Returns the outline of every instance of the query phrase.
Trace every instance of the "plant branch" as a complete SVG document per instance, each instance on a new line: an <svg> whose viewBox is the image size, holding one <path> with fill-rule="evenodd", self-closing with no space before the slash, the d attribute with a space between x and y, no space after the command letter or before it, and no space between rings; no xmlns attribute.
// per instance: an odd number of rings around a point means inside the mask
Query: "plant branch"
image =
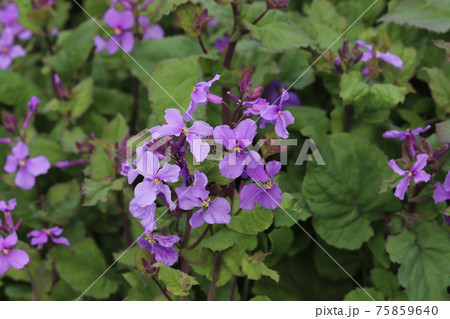
<svg viewBox="0 0 450 319"><path fill-rule="evenodd" d="M152 276L152 278L161 291L167 299L167 300L172 301L172 299L168 294L166 290L154 276Z"/></svg>
<svg viewBox="0 0 450 319"><path fill-rule="evenodd" d="M191 250L198 246L198 245L206 235L211 227L211 225L208 225L200 236L192 245L187 248L190 250Z"/></svg>
<svg viewBox="0 0 450 319"><path fill-rule="evenodd" d="M202 40L201 36L202 35L198 36L198 40L204 54L208 54L208 52L205 46L204 45L204 44Z"/></svg>
<svg viewBox="0 0 450 319"><path fill-rule="evenodd" d="M216 284L220 276L220 270L222 257L222 253L217 254L215 252L213 255L213 267L212 282L211 282L208 294L208 301L212 301L215 300L216 292L217 288Z"/></svg>
<svg viewBox="0 0 450 319"><path fill-rule="evenodd" d="M124 207L123 197L122 193L118 192L116 194L117 198L117 202L119 207L119 210L121 215L122 223L127 244L127 246L131 246L132 242L129 223L126 214Z"/></svg>
<svg viewBox="0 0 450 319"><path fill-rule="evenodd" d="M346 105L345 108L344 129L343 127L343 130L345 132L349 132L352 118L353 118L354 110L352 105Z"/></svg>

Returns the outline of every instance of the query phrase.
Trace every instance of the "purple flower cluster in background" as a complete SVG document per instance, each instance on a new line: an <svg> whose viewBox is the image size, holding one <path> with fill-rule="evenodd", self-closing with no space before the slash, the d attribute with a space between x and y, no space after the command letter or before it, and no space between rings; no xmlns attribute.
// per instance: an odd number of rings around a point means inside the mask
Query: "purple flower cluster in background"
<svg viewBox="0 0 450 319"><path fill-rule="evenodd" d="M158 230L157 205L163 204L170 213L180 217L183 212L189 217L187 221L192 228L197 228L207 224L229 224L231 219L231 196L229 192L213 182L190 161L194 160L197 164L207 161L211 150L221 149L225 151L218 164L220 174L227 178L243 180L240 190L240 209L251 210L257 204L269 209L275 209L281 202L282 192L273 180L282 167L278 161L271 161L266 165L260 153L251 149L258 130L257 120L264 121L264 125L273 124L275 130L280 137L288 137L286 127L294 121L289 111L285 110L285 106L299 102L298 97L292 96L283 91L278 103L272 104L261 98L262 87L253 88L250 75L246 74L239 86L240 99L234 93L228 92L232 100L237 103L239 118L234 119L230 125L220 125L214 128L206 122L194 119L194 115L198 107L210 103L218 105L223 103L222 98L210 92L214 83L220 79L219 75L214 76L212 80L199 82L194 88L188 110L183 116L178 109L166 109L165 114L166 124L150 128L151 137L136 149L135 158L132 163L128 162L122 163L122 175L127 176L129 184L135 182L140 174L143 178L136 186L134 192L135 197L131 201L129 207L131 214L140 221L145 233L138 241L139 246L152 254L152 264L159 261L171 266L179 258L174 246L179 240L178 236L168 234L163 230L163 236L155 234ZM173 201L174 191L177 199ZM293 102L287 102L291 97Z"/></svg>

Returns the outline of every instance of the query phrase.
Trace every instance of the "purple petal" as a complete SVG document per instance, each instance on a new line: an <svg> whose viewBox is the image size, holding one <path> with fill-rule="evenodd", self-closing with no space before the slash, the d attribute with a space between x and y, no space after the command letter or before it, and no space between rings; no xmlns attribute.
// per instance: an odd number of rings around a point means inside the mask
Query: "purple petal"
<svg viewBox="0 0 450 319"><path fill-rule="evenodd" d="M287 126L293 123L294 123L294 119L292 115L289 111L283 111L278 118L275 125L275 132L279 137L284 138L288 138L289 134L287 130Z"/></svg>
<svg viewBox="0 0 450 319"><path fill-rule="evenodd" d="M391 130L386 132L382 135L383 138L398 139L401 141L405 140L407 136L407 132L395 130Z"/></svg>
<svg viewBox="0 0 450 319"><path fill-rule="evenodd" d="M414 172L419 171L424 169L427 164L428 156L427 154L420 154L417 156L417 160L413 167L411 171Z"/></svg>
<svg viewBox="0 0 450 319"><path fill-rule="evenodd" d="M32 246L40 244L44 244L48 242L48 237L45 231L41 231L39 235L31 239L31 244Z"/></svg>
<svg viewBox="0 0 450 319"><path fill-rule="evenodd" d="M263 207L269 209L274 209L278 207L281 202L282 198L282 192L280 188L275 184L271 188L267 190L260 186L262 188L262 192L258 199L258 204L259 204Z"/></svg>
<svg viewBox="0 0 450 319"><path fill-rule="evenodd" d="M256 182L260 181L265 182L269 181L269 176L264 168L264 165L258 165L255 167L246 169L246 173L252 180Z"/></svg>
<svg viewBox="0 0 450 319"><path fill-rule="evenodd" d="M14 248L17 243L18 239L16 232L14 232L5 238L3 243L4 249L10 249Z"/></svg>
<svg viewBox="0 0 450 319"><path fill-rule="evenodd" d="M266 105L262 107L261 110L260 114L262 118L271 121L276 120L279 116L278 110L279 111L280 111L280 107L276 105Z"/></svg>
<svg viewBox="0 0 450 319"><path fill-rule="evenodd" d="M401 179L396 188L394 195L400 199L401 200L405 199L404 198L404 196L409 185L410 181L413 178L409 177L403 177L405 178Z"/></svg>
<svg viewBox="0 0 450 319"><path fill-rule="evenodd" d="M194 212L189 221L189 223L193 229L200 227L204 224L205 220L204 219L204 209L203 207L201 208L195 212Z"/></svg>
<svg viewBox="0 0 450 319"><path fill-rule="evenodd" d="M194 120L194 118L193 116L198 106L198 104L191 100L190 104L189 105L188 109L184 115L183 117L185 121L190 121Z"/></svg>
<svg viewBox="0 0 450 319"><path fill-rule="evenodd" d="M23 142L21 141L17 143L17 145L12 148L12 152L17 159L20 160L26 158L29 154L28 146Z"/></svg>
<svg viewBox="0 0 450 319"><path fill-rule="evenodd" d="M145 30L143 37L145 39L152 39L154 40L164 38L165 34L165 32L163 28L159 25L158 24L156 25L150 26L147 28Z"/></svg>
<svg viewBox="0 0 450 319"><path fill-rule="evenodd" d="M210 151L210 145L207 143L202 141L202 139L198 136L194 134L189 134L187 137L187 141L191 147L191 151L194 157L197 162L203 162L206 158L208 155Z"/></svg>
<svg viewBox="0 0 450 319"><path fill-rule="evenodd" d="M219 166L220 171L222 175L228 178L234 179L240 177L244 169L245 164L244 161L246 157L245 153L243 158L243 156L239 154L244 153L245 152L237 153L239 152L234 152L232 153L227 153L224 158L220 161Z"/></svg>
<svg viewBox="0 0 450 319"><path fill-rule="evenodd" d="M137 243L139 247L148 251L151 253L152 253L153 249L152 245L150 245L146 239L142 237L139 237L137 241Z"/></svg>
<svg viewBox="0 0 450 319"><path fill-rule="evenodd" d="M172 210L176 208L176 206L173 202L171 198L171 190L169 186L162 184L158 185L157 186L157 192L163 195L167 203L167 204L171 211Z"/></svg>
<svg viewBox="0 0 450 319"><path fill-rule="evenodd" d="M153 253L155 257L156 261L161 262L169 266L173 265L177 260L178 258L178 253L175 251L173 247L168 248L157 244L154 244L152 248L153 248Z"/></svg>
<svg viewBox="0 0 450 319"><path fill-rule="evenodd" d="M51 236L51 238L54 243L61 244L66 246L70 246L70 243L68 239L64 237L55 237Z"/></svg>
<svg viewBox="0 0 450 319"><path fill-rule="evenodd" d="M117 28L121 26L122 22L122 17L121 12L113 8L109 8L111 9L107 10L103 17L103 21L107 23L111 28Z"/></svg>
<svg viewBox="0 0 450 319"><path fill-rule="evenodd" d="M214 137L216 143L223 145L229 150L233 150L236 146L237 142L236 133L227 125L220 125L215 128L213 133Z"/></svg>
<svg viewBox="0 0 450 319"><path fill-rule="evenodd" d="M180 168L179 166L166 163L162 168L158 171L157 176L159 179L168 183L174 183L178 181L179 179Z"/></svg>
<svg viewBox="0 0 450 319"><path fill-rule="evenodd" d="M398 56L389 52L383 53L378 52L376 57L390 64L399 69L403 69L403 63L402 59Z"/></svg>
<svg viewBox="0 0 450 319"><path fill-rule="evenodd" d="M55 236L57 236L61 235L64 230L64 229L57 226L54 227L49 229L49 233Z"/></svg>
<svg viewBox="0 0 450 319"><path fill-rule="evenodd" d="M257 126L255 121L251 119L247 119L238 124L239 125L235 128L235 132L237 140L238 140L241 147L244 148L251 144L255 136L256 136Z"/></svg>
<svg viewBox="0 0 450 319"><path fill-rule="evenodd" d="M150 216L155 216L156 204L154 203L150 205L142 207L137 203L136 199L132 199L130 202L129 207L130 213L135 217L141 219L143 219Z"/></svg>
<svg viewBox="0 0 450 319"><path fill-rule="evenodd" d="M10 267L7 256L4 254L0 254L0 275L2 275L8 271Z"/></svg>
<svg viewBox="0 0 450 319"><path fill-rule="evenodd" d="M421 127L414 129L410 130L410 133L414 136L416 136L420 134L425 132L431 128L431 125L427 125L425 128L421 128Z"/></svg>
<svg viewBox="0 0 450 319"><path fill-rule="evenodd" d="M259 201L259 199L262 195L262 190L260 186L254 183L246 185L241 189L240 195L240 198L239 207L243 209L244 210L250 210L254 209L255 204Z"/></svg>
<svg viewBox="0 0 450 319"><path fill-rule="evenodd" d="M26 167L29 173L33 175L34 176L42 175L47 173L51 166L51 165L48 159L44 156L40 156L26 160Z"/></svg>
<svg viewBox="0 0 450 319"><path fill-rule="evenodd" d="M124 32L120 37L120 44L123 50L128 53L132 51L134 46L134 37L132 33L130 32Z"/></svg>
<svg viewBox="0 0 450 319"><path fill-rule="evenodd" d="M205 212L203 217L205 222L209 224L228 224L231 219L230 213L231 207L229 203L225 198L218 197L209 203L209 208Z"/></svg>
<svg viewBox="0 0 450 319"><path fill-rule="evenodd" d="M200 207L202 203L202 200L198 198L200 197L194 196L191 194L192 188L188 187L179 187L175 189L176 193L179 201L178 202L179 207L184 210L189 210L194 208L195 207Z"/></svg>
<svg viewBox="0 0 450 319"><path fill-rule="evenodd" d="M28 254L25 251L17 249L10 251L7 255L8 261L11 267L15 268L16 269L21 269L29 262L29 258Z"/></svg>
<svg viewBox="0 0 450 319"><path fill-rule="evenodd" d="M20 167L16 175L15 180L15 184L20 188L24 190L28 190L32 189L35 184L35 176L29 173L28 169L24 166Z"/></svg>
<svg viewBox="0 0 450 319"><path fill-rule="evenodd" d="M108 54L112 55L116 53L119 49L119 45L117 40L115 40L112 38L111 38L106 41L106 47Z"/></svg>
<svg viewBox="0 0 450 319"><path fill-rule="evenodd" d="M405 175L406 172L400 168L397 164L395 160L391 159L388 163L388 164L393 170L393 171L399 175Z"/></svg>
<svg viewBox="0 0 450 319"><path fill-rule="evenodd" d="M8 173L14 173L17 171L17 167L19 163L15 156L11 155L8 155L6 161L4 168L4 170Z"/></svg>
<svg viewBox="0 0 450 319"><path fill-rule="evenodd" d="M205 122L198 120L200 121L195 121L189 129L189 133L192 133L197 135L201 137L205 137L213 135L213 130L212 126Z"/></svg>
<svg viewBox="0 0 450 319"><path fill-rule="evenodd" d="M159 169L160 165L158 157L156 154L150 151L145 151L137 158L136 167L137 171L145 177L151 179L155 179Z"/></svg>
<svg viewBox="0 0 450 319"><path fill-rule="evenodd" d="M282 166L280 162L273 160L275 161L271 161L266 164L266 169L268 173L271 178L275 178L273 177L278 174L281 169L281 165Z"/></svg>
<svg viewBox="0 0 450 319"><path fill-rule="evenodd" d="M138 19L138 24L142 27L140 28L145 29L149 27L150 25L150 18L146 16L139 16Z"/></svg>
<svg viewBox="0 0 450 319"><path fill-rule="evenodd" d="M134 192L135 196L136 203L141 206L144 207L148 206L153 204L156 199L157 194L157 190L156 185L152 182L147 181L143 181L137 185Z"/></svg>
<svg viewBox="0 0 450 319"><path fill-rule="evenodd" d="M413 176L414 180L415 183L424 182L428 182L430 180L431 176L431 175L422 170L421 171L417 171Z"/></svg>
<svg viewBox="0 0 450 319"><path fill-rule="evenodd" d="M176 235L164 236L158 235L154 235L153 238L162 246L167 247L171 247L181 239Z"/></svg>
<svg viewBox="0 0 450 319"><path fill-rule="evenodd" d="M107 41L100 36L98 35L94 37L94 44L96 48L96 52L99 53L106 49L106 47Z"/></svg>

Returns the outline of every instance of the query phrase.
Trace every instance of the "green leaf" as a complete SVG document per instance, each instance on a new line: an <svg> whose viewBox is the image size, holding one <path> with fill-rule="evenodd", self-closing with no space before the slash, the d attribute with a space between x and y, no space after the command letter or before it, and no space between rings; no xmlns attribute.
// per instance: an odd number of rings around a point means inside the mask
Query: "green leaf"
<svg viewBox="0 0 450 319"><path fill-rule="evenodd" d="M277 261L279 261L290 249L294 241L294 233L292 229L285 227L280 227L282 228L277 228L270 232L268 236L270 240L271 244L271 248L270 250L271 254L267 258L267 264L270 266L275 265Z"/></svg>
<svg viewBox="0 0 450 319"><path fill-rule="evenodd" d="M91 19L87 20L72 31L64 31L60 33L57 44L59 48L55 54L47 59L48 64L59 73L67 73L78 70L85 63L94 44L93 39L97 32L97 28L95 23Z"/></svg>
<svg viewBox="0 0 450 319"><path fill-rule="evenodd" d="M385 164L389 161L384 154L374 145L363 139L346 134L334 134L329 137L329 144L318 145L326 164L325 166L319 166L312 162L308 163L307 170L303 183L303 193L309 206L313 212L313 225L318 234L330 245L351 250L357 249L374 234L370 224L371 219L381 218L375 214L386 201L386 197L377 194L382 182L390 174L389 167ZM387 197L393 195L386 193Z"/></svg>
<svg viewBox="0 0 450 319"><path fill-rule="evenodd" d="M385 239L384 239L382 234L378 233L376 233L368 242L368 246L372 253L376 261L384 267L389 269L390 263L389 259L385 251Z"/></svg>
<svg viewBox="0 0 450 319"><path fill-rule="evenodd" d="M209 249L213 251L222 251L232 247L240 241L247 240L252 236L245 235L238 233L226 228L224 228L210 237L205 239L200 243L200 247L204 247Z"/></svg>
<svg viewBox="0 0 450 319"><path fill-rule="evenodd" d="M435 0L399 0L389 13L381 17L379 21L390 23L390 22L402 25L407 24L419 28L440 33L444 33L450 30L450 6L445 1Z"/></svg>
<svg viewBox="0 0 450 319"><path fill-rule="evenodd" d="M231 221L227 226L229 228L239 233L251 235L255 235L269 228L273 221L274 216L272 211L261 207L255 207L255 209L248 211L241 211L239 215L235 216L232 216Z"/></svg>
<svg viewBox="0 0 450 319"><path fill-rule="evenodd" d="M270 10L256 25L252 24L250 20L245 20L247 13L243 10L244 24L250 31L250 35L264 46L270 49L278 51L294 48L306 47L312 42L308 37L290 18L287 14L279 10ZM250 6L246 6L247 10L252 12L251 18L253 18L253 13L261 6L254 7Z"/></svg>
<svg viewBox="0 0 450 319"><path fill-rule="evenodd" d="M364 288L364 290L360 288L355 288L355 289L351 291L344 297L344 301L373 301L372 297L373 298L377 301L384 301L385 299L382 293L373 288Z"/></svg>
<svg viewBox="0 0 450 319"><path fill-rule="evenodd" d="M159 267L158 275L158 279L162 281L166 286L167 290L175 295L182 296L188 296L193 285L198 285L198 282L193 278L195 277L190 276L185 273L178 270L172 268L160 262L159 262L154 265L154 267Z"/></svg>
<svg viewBox="0 0 450 319"><path fill-rule="evenodd" d="M257 280L261 279L261 276L268 276L276 282L280 281L279 280L279 276L277 272L273 270L268 268L263 262L265 257L262 252L259 252L254 255L243 259L242 264L242 269L244 273L249 279L253 280Z"/></svg>
<svg viewBox="0 0 450 319"><path fill-rule="evenodd" d="M408 230L404 230L398 235L389 237L387 245L387 250L392 261L402 264L401 265L398 272L398 277L401 285L406 288L406 292L411 300L435 300L448 300L449 296L447 292L447 288L450 284L450 247L448 243L450 239L448 232L432 222L425 222L412 229Z"/></svg>
<svg viewBox="0 0 450 319"><path fill-rule="evenodd" d="M151 15L152 23L155 23L159 21L163 16L167 15L173 11L179 6L189 1L190 0L155 0L145 9L144 13L148 13Z"/></svg>
<svg viewBox="0 0 450 319"><path fill-rule="evenodd" d="M49 213L45 217L45 219L54 223L58 224L62 223L75 214L78 204L80 200L81 196L80 188L76 180L72 180L71 182L67 183L56 184L52 186L49 190L47 194L47 198L50 204Z"/></svg>
<svg viewBox="0 0 450 319"><path fill-rule="evenodd" d="M444 74L443 70L436 68L425 68L429 81L429 86L431 90L432 96L434 100L439 106L443 108L445 112L450 113L450 80L448 76Z"/></svg>
<svg viewBox="0 0 450 319"><path fill-rule="evenodd" d="M448 121L447 121L439 123L436 124L436 133L441 143L450 143L450 120Z"/></svg>
<svg viewBox="0 0 450 319"><path fill-rule="evenodd" d="M5 104L14 106L16 108L27 109L27 103L31 96L35 95L42 99L42 95L36 85L21 75L7 70L0 69L0 102Z"/></svg>
<svg viewBox="0 0 450 319"><path fill-rule="evenodd" d="M119 112L116 117L108 124L103 133L102 138L102 139L107 141L111 143L113 145L117 142L120 144L124 138L128 133L129 129L125 118L124 118Z"/></svg>
<svg viewBox="0 0 450 319"><path fill-rule="evenodd" d="M64 154L60 144L52 140L47 137L38 137L31 141L29 145L30 157L34 157L42 155L46 156L53 166L57 161L62 161L66 159L66 155Z"/></svg>
<svg viewBox="0 0 450 319"><path fill-rule="evenodd" d="M86 178L84 181L82 189L84 195L86 196L85 201L83 204L85 206L92 206L96 205L99 201L102 202L106 202L109 191L114 190L119 190L123 185L124 179L118 179L113 182L109 181L102 182L96 181Z"/></svg>
<svg viewBox="0 0 450 319"><path fill-rule="evenodd" d="M61 144L63 148L63 151L67 153L78 153L78 149L76 145L77 142L81 142L85 140L87 136L86 135L83 130L79 127L75 127L72 129L65 128L62 132L61 139Z"/></svg>
<svg viewBox="0 0 450 319"><path fill-rule="evenodd" d="M101 148L97 146L91 156L90 165L90 174L91 178L95 181L101 181L107 178L112 178L114 175L113 165L107 153Z"/></svg>
<svg viewBox="0 0 450 319"><path fill-rule="evenodd" d="M396 277L392 272L385 269L379 268L375 268L377 269L372 269L370 273L371 279L377 289L383 293L387 297L392 298L399 292L400 286Z"/></svg>
<svg viewBox="0 0 450 319"><path fill-rule="evenodd" d="M450 63L450 42L447 42L443 40L433 40L433 43L438 47L445 50L446 54L447 61L449 61Z"/></svg>
<svg viewBox="0 0 450 319"><path fill-rule="evenodd" d="M184 58L176 58L164 60L157 64L153 70L152 75L159 85L154 81L150 79L148 84L150 101L152 102L152 109L159 121L164 122L165 109L170 108L178 108L182 114L187 110L190 102L190 95L194 87L201 79L201 70L199 66L197 55ZM205 111L205 107L199 107L195 114L195 118L202 118Z"/></svg>
<svg viewBox="0 0 450 319"><path fill-rule="evenodd" d="M67 102L67 107L71 112L71 118L75 120L82 116L89 108L93 101L94 84L92 78L86 78L79 83L73 88L69 102Z"/></svg>
<svg viewBox="0 0 450 319"><path fill-rule="evenodd" d="M118 286L117 282L112 279L110 273L102 274L108 267L106 261L97 245L93 239L88 238L68 248L58 249L52 250L52 255L55 261L56 270L63 280L67 282L72 288L81 293L85 292L85 295L100 299L105 299L117 290Z"/></svg>
<svg viewBox="0 0 450 319"><path fill-rule="evenodd" d="M196 14L199 18L201 16L203 11L201 7L191 4L193 3L187 2L189 3L184 4L177 9L176 14L179 20L181 26L186 33L190 36L194 38L201 36L202 30L198 28L195 24L195 18Z"/></svg>
<svg viewBox="0 0 450 319"><path fill-rule="evenodd" d="M200 163L196 161L191 152L187 151L185 152L186 164L190 174L194 175L194 171L199 171L206 174L208 181L221 185L226 185L232 182L234 180L224 177L220 172L219 165L219 161L210 160L206 160Z"/></svg>

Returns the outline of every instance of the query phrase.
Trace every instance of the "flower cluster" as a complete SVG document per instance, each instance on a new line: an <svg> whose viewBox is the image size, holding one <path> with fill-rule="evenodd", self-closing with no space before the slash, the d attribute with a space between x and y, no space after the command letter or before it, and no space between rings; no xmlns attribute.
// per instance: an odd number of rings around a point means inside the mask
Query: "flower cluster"
<svg viewBox="0 0 450 319"><path fill-rule="evenodd" d="M111 6L105 13L102 20L112 29L112 36L105 39L98 35L94 38L94 42L97 52L107 51L111 55L115 54L121 47L127 54L133 50L136 36L143 39L159 39L164 37L165 33L163 29L160 25L151 25L149 16L141 16L135 17L134 12L134 8L139 5L139 1L119 0L113 0ZM139 6L141 11L153 1L146 1ZM138 31L134 30L133 31L136 21L140 28ZM123 10L115 9L119 3Z"/></svg>
<svg viewBox="0 0 450 319"><path fill-rule="evenodd" d="M19 10L17 4L12 1L7 1L2 8L0 6L0 23L1 27L0 40L0 68L8 70L13 60L19 57L25 57L26 53L24 49L21 45L15 43L16 38L20 40L28 40L32 35L31 31L25 29L19 22Z"/></svg>
<svg viewBox="0 0 450 319"><path fill-rule="evenodd" d="M431 181L433 177L438 176L442 169L442 163L437 161L449 150L449 145L447 144L433 151L426 139L422 138L420 144L416 138L421 134L426 132L432 127L429 125L424 128L408 129L404 131L396 130L391 130L384 133L382 137L390 139L397 139L404 142L403 153L403 157L397 160L391 159L388 164L396 174L402 176L395 189L395 196L403 201L412 180L415 184L422 183L427 183ZM435 203L443 202L450 199L450 171L448 171L444 183L434 183L434 191L433 198ZM412 197L417 196L422 188L418 185L411 194ZM397 162L404 163L405 170L398 166ZM444 219L448 224L450 221L448 216L444 215ZM432 174L427 173L424 169L428 167L432 172Z"/></svg>
<svg viewBox="0 0 450 319"><path fill-rule="evenodd" d="M221 78L218 74L210 81L198 83L193 90L189 107L183 116L178 109L166 109L165 114L166 124L150 128L151 137L141 146L137 148L133 163L122 163L122 175L127 176L129 183L134 183L140 175L143 179L135 186L134 197L129 206L130 212L135 218L139 219L146 235L139 238L138 245L152 254L151 263L160 262L171 265L177 261L178 255L174 246L180 239L177 235L168 235L166 229L158 229L156 216L157 204L162 203L171 211L170 215L179 218L187 216L190 227L197 228L205 224L230 224L233 197L235 192L240 193L239 208L245 210L251 210L257 204L269 209L275 209L281 202L282 192L273 180L282 167L278 161L271 161L265 164L263 156L252 148L258 129L258 120L260 127L272 123L275 127L275 132L281 137L288 137L286 127L294 121L290 112L285 109L289 96L284 89L278 104L272 104L261 98L263 87L253 88L250 75L246 73L239 87L240 99L232 92L227 93L237 105L231 125L221 125L214 127L203 121L193 119L198 106L205 106L210 102L217 105L226 103L221 98L210 92L214 82ZM218 154L222 154L218 166L221 175L229 179L227 186L217 184L209 179L200 167L203 162L212 160L209 156L213 149ZM156 235L155 231L161 231L164 235ZM172 200L175 192L177 200Z"/></svg>

